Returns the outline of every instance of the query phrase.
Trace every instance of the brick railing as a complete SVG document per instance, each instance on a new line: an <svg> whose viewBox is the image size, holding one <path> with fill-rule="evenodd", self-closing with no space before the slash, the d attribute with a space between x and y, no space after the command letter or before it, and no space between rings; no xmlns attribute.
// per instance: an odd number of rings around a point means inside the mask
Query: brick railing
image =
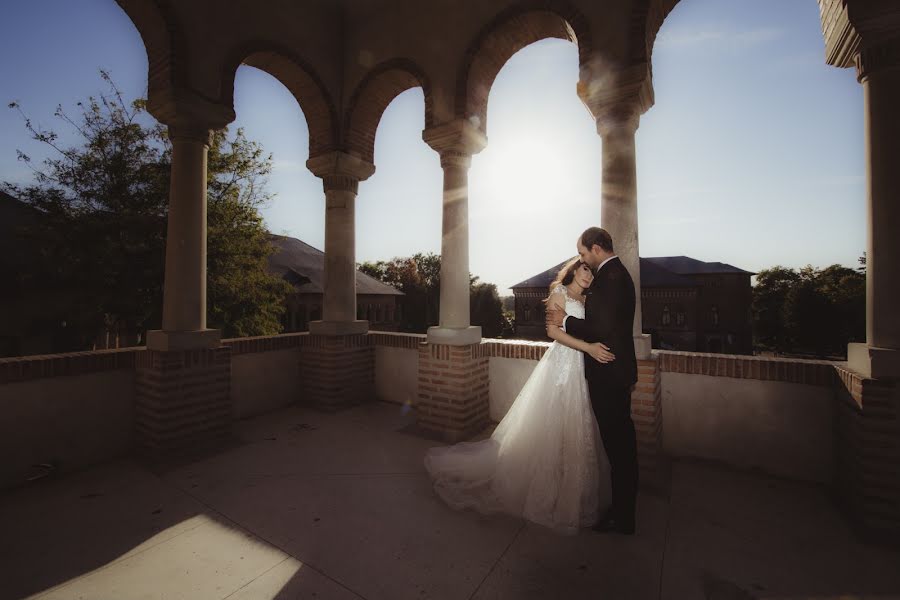
<svg viewBox="0 0 900 600"><path fill-rule="evenodd" d="M297 397L325 408L339 408L346 400L359 401L374 394L375 348L396 348L417 351L418 406L423 425L443 431L449 439L462 439L487 423L487 363L492 358L539 361L550 346L547 342L489 339L465 348L427 345L425 335L383 332L333 339L301 333L224 340L222 351L204 357L153 354L143 347L0 359L0 399L4 384L38 385L27 397L38 397L43 393L59 395L58 386L43 386L42 379L109 373L111 382L123 383L117 372L134 372L136 410L145 404L148 408L135 414L135 422L164 422L150 438L161 440L169 420L183 431L185 415L196 415L196 426L207 420L197 410L210 405L222 416L228 404L229 389L223 378L233 377L228 366L236 356L297 349ZM895 381L866 379L848 369L844 362L665 351L654 351L650 360L640 362L640 379L633 394L633 412L644 466L656 466L661 457L663 377L665 373L801 385L833 390L835 402L835 482L838 493L853 518L868 529L900 531L900 398ZM202 381L216 382L215 402ZM172 408L172 399L180 394L183 406ZM163 419L162 407L179 418ZM227 420L223 415L215 429L222 430Z"/></svg>

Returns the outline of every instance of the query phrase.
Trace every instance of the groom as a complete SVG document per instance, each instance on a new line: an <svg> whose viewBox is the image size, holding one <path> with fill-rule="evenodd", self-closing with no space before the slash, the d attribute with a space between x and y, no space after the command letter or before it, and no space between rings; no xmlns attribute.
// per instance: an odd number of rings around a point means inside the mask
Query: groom
<svg viewBox="0 0 900 600"><path fill-rule="evenodd" d="M547 309L546 324L560 326L572 336L592 343L601 342L609 349L611 361L599 362L585 353L585 373L592 404L611 469L612 504L610 508L594 527L594 531L633 534L635 527L635 510L638 476L635 428L631 416L631 389L637 380L637 368L632 331L635 308L635 288L631 276L614 252L610 234L602 228L591 227L582 234L577 244L580 257L594 272L594 279L586 293L585 320L565 315L564 311Z"/></svg>

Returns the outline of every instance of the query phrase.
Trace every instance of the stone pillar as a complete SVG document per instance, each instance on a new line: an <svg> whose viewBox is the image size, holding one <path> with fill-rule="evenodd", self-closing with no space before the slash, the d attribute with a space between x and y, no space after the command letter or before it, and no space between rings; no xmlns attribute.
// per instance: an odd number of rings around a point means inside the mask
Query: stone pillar
<svg viewBox="0 0 900 600"><path fill-rule="evenodd" d="M374 164L342 152L333 152L308 159L307 166L312 172L323 180L326 202L326 215L323 320L309 323L310 336L301 347L299 371L304 402L322 410L332 411L374 399L374 349L367 338L368 321L356 319L355 205L359 182L374 174Z"/></svg>
<svg viewBox="0 0 900 600"><path fill-rule="evenodd" d="M206 329L207 186L207 155L211 133L209 128L201 125L170 126L169 133L172 144L172 157L166 249L162 330L149 331L147 336L148 348L163 351L219 347L220 331Z"/></svg>
<svg viewBox="0 0 900 600"><path fill-rule="evenodd" d="M640 266L638 236L638 219L635 138L635 133L639 123L639 116L636 111L624 110L609 110L597 118L597 129L602 138L602 179L601 224L611 235L616 253L633 278L635 289L635 311L633 325L636 355L639 360L650 360L651 337L642 333Z"/></svg>
<svg viewBox="0 0 900 600"><path fill-rule="evenodd" d="M375 168L373 164L343 152L334 152L307 160L307 166L317 176L322 178L326 199L325 249L323 315L322 321L312 321L309 326L310 334L339 335L358 335L368 332L368 320L356 320L355 204L359 182L366 179L374 173Z"/></svg>
<svg viewBox="0 0 900 600"><path fill-rule="evenodd" d="M468 229L468 173L472 155L482 150L486 145L487 139L481 131L466 120L460 119L423 131L423 139L440 154L441 165L444 170L440 302L439 326L428 329L428 343L454 345L458 346L481 343L481 328L470 326L469 242Z"/></svg>
<svg viewBox="0 0 900 600"><path fill-rule="evenodd" d="M900 237L896 234L900 226L900 172L897 168L897 161L900 156L900 68L900 41L888 47L877 47L864 50L857 57L858 76L864 90L864 122L866 147L867 224L866 279L866 343L849 344L848 359L851 369L868 378L900 378L900 262Z"/></svg>
<svg viewBox="0 0 900 600"><path fill-rule="evenodd" d="M147 332L147 351L139 355L136 366L135 440L138 453L152 459L164 459L219 443L230 434L232 411L230 396L230 348L220 345L220 331L206 328L206 244L207 238L206 199L207 155L211 128L204 125L182 123L168 128L172 145L172 161L167 231L162 330Z"/></svg>

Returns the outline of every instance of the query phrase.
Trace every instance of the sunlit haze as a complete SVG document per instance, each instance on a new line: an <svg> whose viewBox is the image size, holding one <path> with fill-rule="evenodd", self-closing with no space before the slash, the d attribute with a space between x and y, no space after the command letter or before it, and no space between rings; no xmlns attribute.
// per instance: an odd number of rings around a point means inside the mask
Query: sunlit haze
<svg viewBox="0 0 900 600"><path fill-rule="evenodd" d="M637 136L640 251L643 256L688 255L702 260L727 262L752 272L778 264L790 266L841 264L853 267L865 248L864 160L862 91L852 71L826 66L817 3L776 0L683 0L663 25L652 57L656 105L642 117ZM500 291L575 254L575 238L587 226L600 224L600 140L591 117L574 92L579 71L575 44L548 39L523 49L508 62L496 79L489 98L488 147L474 158L470 174L470 270L483 280L497 284ZM107 68L127 96L136 97L146 90L147 61L138 32L113 1L44 0L7 7L0 28L1 100L18 100L27 114L44 125L58 127L64 142L75 138L51 117L57 102L72 108L75 102L104 90L96 70ZM378 260L440 249L442 173L437 154L422 141L424 106L422 90L412 89L398 96L384 113L376 139L376 174L360 185L357 207L357 261ZM320 180L307 171L308 133L303 114L291 94L271 76L248 66L239 68L235 88L236 123L275 157L269 188L277 196L263 211L268 228L322 248L324 237L324 196ZM17 113L4 109L0 114L0 179L27 183L31 172L15 159L17 147L41 159L41 145L30 141Z"/></svg>

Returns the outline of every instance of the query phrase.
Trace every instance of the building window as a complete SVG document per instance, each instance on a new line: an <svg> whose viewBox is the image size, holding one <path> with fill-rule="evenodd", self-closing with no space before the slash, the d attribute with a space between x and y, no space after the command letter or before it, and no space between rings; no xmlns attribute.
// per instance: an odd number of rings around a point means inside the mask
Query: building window
<svg viewBox="0 0 900 600"><path fill-rule="evenodd" d="M661 321L662 325L667 326L671 324L671 314L669 306L665 305L663 309L662 314Z"/></svg>
<svg viewBox="0 0 900 600"><path fill-rule="evenodd" d="M312 321L316 321L321 320L321 308L317 305L312 308L310 317Z"/></svg>
<svg viewBox="0 0 900 600"><path fill-rule="evenodd" d="M676 325L682 328L685 324L685 314L683 310L678 310L676 313Z"/></svg>
<svg viewBox="0 0 900 600"><path fill-rule="evenodd" d="M719 325L719 313L717 305L712 305L711 310L711 321L713 326L716 327Z"/></svg>
<svg viewBox="0 0 900 600"><path fill-rule="evenodd" d="M523 309L524 313L524 320L529 322L530 318L530 306L526 304Z"/></svg>

